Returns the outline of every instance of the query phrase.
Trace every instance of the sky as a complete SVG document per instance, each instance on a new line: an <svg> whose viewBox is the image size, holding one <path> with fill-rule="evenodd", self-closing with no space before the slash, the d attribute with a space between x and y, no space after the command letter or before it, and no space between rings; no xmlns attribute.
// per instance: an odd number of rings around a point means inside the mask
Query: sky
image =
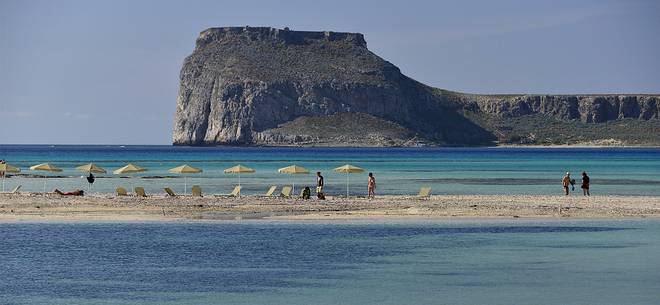
<svg viewBox="0 0 660 305"><path fill-rule="evenodd" d="M197 35L206 28L225 26L267 26L297 30L363 32L370 50L399 67L404 74L431 86L468 93L526 93L549 94L598 93L660 93L660 1L631 0L627 1L590 0L556 1L475 1L256 1L244 0L222 1L72 1L0 0L0 144L170 144L182 60L192 52Z"/></svg>

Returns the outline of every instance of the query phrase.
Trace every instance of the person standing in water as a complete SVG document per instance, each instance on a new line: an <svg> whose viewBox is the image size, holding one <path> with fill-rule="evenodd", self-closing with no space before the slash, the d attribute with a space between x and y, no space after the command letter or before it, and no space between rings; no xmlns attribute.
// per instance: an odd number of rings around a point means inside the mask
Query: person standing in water
<svg viewBox="0 0 660 305"><path fill-rule="evenodd" d="M317 173L317 182L316 186L317 198L320 199L325 199L325 197L323 193L324 181L324 177L322 176L320 171L318 172Z"/></svg>
<svg viewBox="0 0 660 305"><path fill-rule="evenodd" d="M369 173L368 176L368 198L374 198L375 196L376 183L375 178L373 175L373 173Z"/></svg>
<svg viewBox="0 0 660 305"><path fill-rule="evenodd" d="M563 178L562 181L562 185L564 189L566 197L567 196L569 195L569 187L571 183L570 172L566 172L566 174Z"/></svg>
<svg viewBox="0 0 660 305"><path fill-rule="evenodd" d="M590 184L590 179L586 172L582 172L582 182L581 187L583 191L583 195L586 196L590 196L590 190L589 192Z"/></svg>

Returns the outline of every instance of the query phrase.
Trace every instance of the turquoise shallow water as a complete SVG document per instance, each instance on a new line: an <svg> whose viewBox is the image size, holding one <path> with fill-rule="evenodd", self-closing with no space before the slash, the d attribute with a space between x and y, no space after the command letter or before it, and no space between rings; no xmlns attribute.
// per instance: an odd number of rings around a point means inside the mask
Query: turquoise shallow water
<svg viewBox="0 0 660 305"><path fill-rule="evenodd" d="M148 192L163 193L162 188L168 185L178 192L183 192L184 178L168 173L167 169L186 163L205 169L203 174L189 176L187 185L198 184L208 193L228 193L237 182L237 176L223 174L222 170L239 163L255 168L258 173L241 176L245 194L263 193L270 184L282 185L294 182L298 186L315 184L314 175L289 176L277 173L277 169L295 163L314 171L320 170L325 174L328 193L339 194L345 191L346 175L331 172L332 168L348 163L362 167L376 175L379 194L411 194L417 192L420 186L432 186L434 194L556 194L561 192L560 178L567 171L571 171L578 180L580 171L587 171L592 179L592 193L597 194L642 195L660 195L660 149L571 149L469 148L427 148L423 149L387 148L366 149L352 148L245 148L146 146L52 146L34 145L28 146L0 145L0 158L24 169L23 174L41 174L27 170L28 166L44 162L51 162L65 169L60 178L48 178L48 190L57 187L63 189L86 188L86 182L73 167L93 161L111 171L130 162L148 168L148 172L129 178L119 178L111 174L101 175L94 186L94 192L111 192L118 186L144 186ZM20 183L25 191L42 191L43 179L13 177L5 181L9 190ZM366 193L366 173L350 175L352 194L362 195Z"/></svg>
<svg viewBox="0 0 660 305"><path fill-rule="evenodd" d="M583 221L500 220L381 223L377 222L329 223L245 222L211 223L4 223L0 227L0 304L658 304L660 297L660 224L659 220Z"/></svg>

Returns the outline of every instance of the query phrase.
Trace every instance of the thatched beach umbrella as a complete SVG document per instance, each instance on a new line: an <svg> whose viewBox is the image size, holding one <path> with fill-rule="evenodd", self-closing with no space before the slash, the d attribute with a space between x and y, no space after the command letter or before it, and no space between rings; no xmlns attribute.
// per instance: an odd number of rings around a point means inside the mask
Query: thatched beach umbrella
<svg viewBox="0 0 660 305"><path fill-rule="evenodd" d="M350 183L349 178L349 174L354 173L360 173L364 172L364 169L348 164L347 164L340 167L333 169L335 172L346 173L346 196L348 199L349 195L349 187Z"/></svg>
<svg viewBox="0 0 660 305"><path fill-rule="evenodd" d="M113 171L113 174L117 175L138 173L147 171L147 169L145 168L140 167L136 165L130 163L125 166Z"/></svg>
<svg viewBox="0 0 660 305"><path fill-rule="evenodd" d="M296 175L297 174L310 174L309 170L303 167L294 164L283 168L278 169L279 174L280 173ZM295 193L295 182L292 182L292 193L296 194Z"/></svg>
<svg viewBox="0 0 660 305"><path fill-rule="evenodd" d="M106 173L106 170L100 167L93 163L89 163L81 166L76 167L76 170L87 173ZM92 183L88 183L88 193L91 189Z"/></svg>
<svg viewBox="0 0 660 305"><path fill-rule="evenodd" d="M63 170L62 169L48 163L44 163L36 165L30 167L30 170L35 171L56 172L60 172ZM46 183L47 179L45 173L43 176L44 180L43 192L45 195L46 191Z"/></svg>
<svg viewBox="0 0 660 305"><path fill-rule="evenodd" d="M185 174L194 174L203 172L202 169L196 168L186 164L167 170L171 173L184 174L184 193L185 195L187 188L187 177Z"/></svg>
<svg viewBox="0 0 660 305"><path fill-rule="evenodd" d="M0 171L2 174L2 192L5 192L5 178L7 173L16 173L20 172L20 168L15 167L10 165L6 163L2 163L1 165L0 163Z"/></svg>
<svg viewBox="0 0 660 305"><path fill-rule="evenodd" d="M226 174L238 174L238 185L240 188L241 182L241 174L244 173L253 173L257 172L253 169L239 164L238 165L225 169L224 172Z"/></svg>

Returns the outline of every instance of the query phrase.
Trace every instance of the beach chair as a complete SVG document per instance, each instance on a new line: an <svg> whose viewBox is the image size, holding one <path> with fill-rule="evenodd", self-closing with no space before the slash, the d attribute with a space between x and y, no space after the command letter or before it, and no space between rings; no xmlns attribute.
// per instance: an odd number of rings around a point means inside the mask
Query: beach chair
<svg viewBox="0 0 660 305"><path fill-rule="evenodd" d="M198 185L193 185L191 189L192 195L194 197L203 197L202 194L202 190L200 186Z"/></svg>
<svg viewBox="0 0 660 305"><path fill-rule="evenodd" d="M164 191L168 194L167 195L171 197L175 197L177 196L171 188L167 187L163 189L165 190Z"/></svg>
<svg viewBox="0 0 660 305"><path fill-rule="evenodd" d="M422 187L421 186L420 191L417 197L419 199L430 199L431 188L429 187Z"/></svg>
<svg viewBox="0 0 660 305"><path fill-rule="evenodd" d="M5 194L18 194L20 189L21 189L22 185L17 185L19 186L16 186L13 190L9 192L5 192Z"/></svg>
<svg viewBox="0 0 660 305"><path fill-rule="evenodd" d="M128 194L125 188L121 187L117 187L116 190L117 197L118 196L128 196Z"/></svg>
<svg viewBox="0 0 660 305"><path fill-rule="evenodd" d="M216 195L214 196L225 197L238 197L240 196L241 186L235 186L235 187L232 192L228 194L224 194Z"/></svg>
<svg viewBox="0 0 660 305"><path fill-rule="evenodd" d="M281 191L280 196L281 197L286 198L290 198L291 196L292 191L292 187L290 186L284 186Z"/></svg>
<svg viewBox="0 0 660 305"><path fill-rule="evenodd" d="M3 194L18 194L20 189L23 186L19 185L15 187L12 191L6 192L0 192Z"/></svg>
<svg viewBox="0 0 660 305"><path fill-rule="evenodd" d="M263 197L273 197L274 193L277 188L277 186L270 186L270 187Z"/></svg>
<svg viewBox="0 0 660 305"><path fill-rule="evenodd" d="M137 197L147 197L147 196L143 187L136 187L135 186L134 191Z"/></svg>

